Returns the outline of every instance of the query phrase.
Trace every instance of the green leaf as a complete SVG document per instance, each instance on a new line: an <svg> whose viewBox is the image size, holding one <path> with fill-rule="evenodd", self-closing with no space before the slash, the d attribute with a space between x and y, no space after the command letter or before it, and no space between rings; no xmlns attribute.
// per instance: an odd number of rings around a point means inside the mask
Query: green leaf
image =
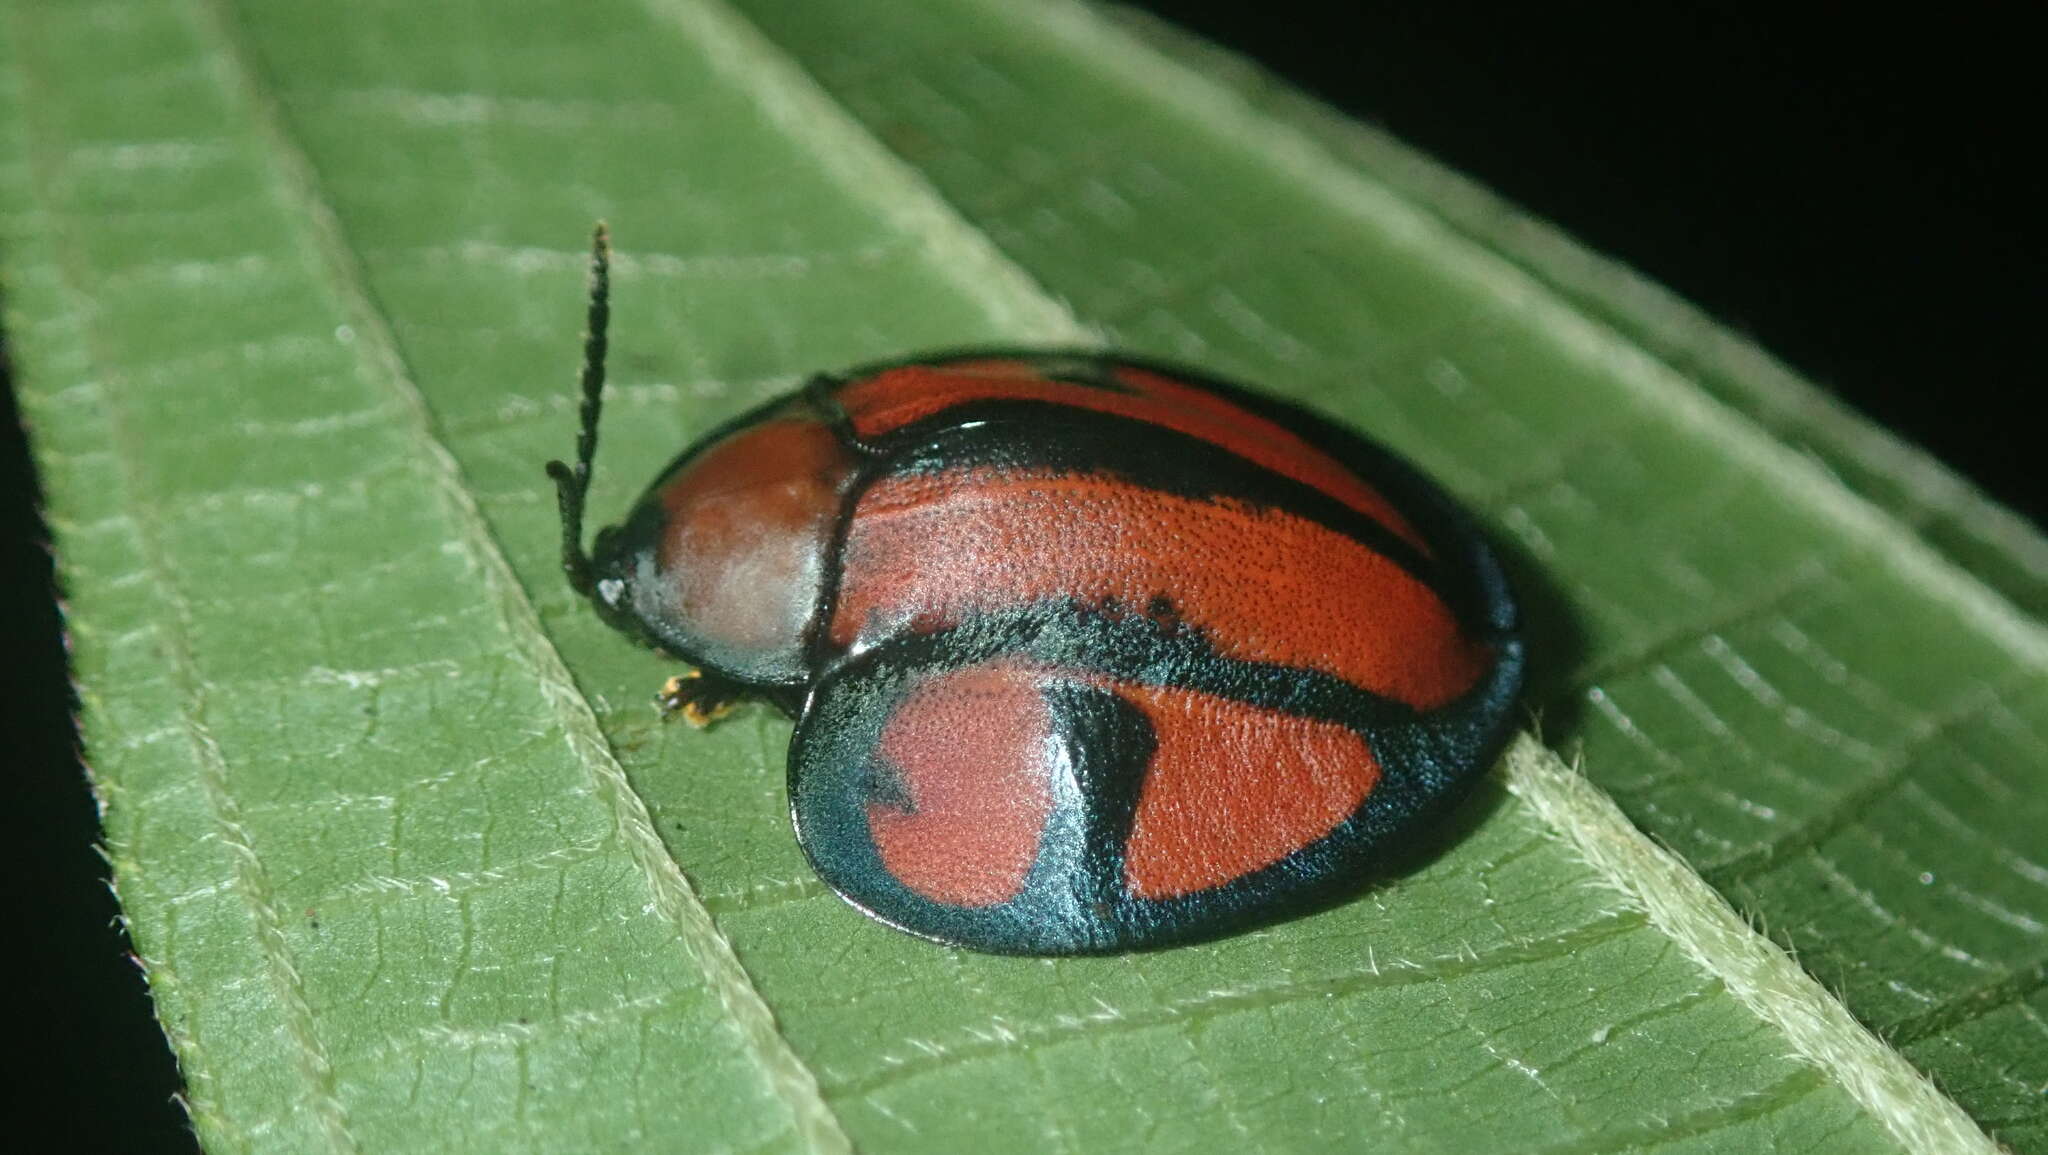
<svg viewBox="0 0 2048 1155"><path fill-rule="evenodd" d="M2048 542L2023 518L1994 503L1922 451L1864 420L1738 334L1717 324L1662 287L1589 249L1371 126L1350 120L1275 82L1256 67L1136 10L1106 10L1104 16L1270 118L1313 140L1360 178L1389 189L1517 264L1589 316L1623 331L1629 340L1685 376L1688 383L1741 410L1776 439L1816 459L1846 484L2036 618L2048 611Z"/></svg>
<svg viewBox="0 0 2048 1155"><path fill-rule="evenodd" d="M1330 133L1151 49L1090 10L981 1L778 3L301 4L267 0L13 4L0 28L0 255L10 339L58 534L89 747L119 889L204 1140L214 1150L1042 1150L1895 1149L1984 1144L1967 1118L1847 1012L1881 1029L2009 1144L2041 1147L2043 870L2027 853L2041 814L2042 632L1949 558L1655 359L1641 332L1440 218L1424 184L1389 187ZM1110 339L1286 389L1397 444L1471 500L1518 549L1542 630L1544 724L1616 803L1527 740L1426 863L1356 903L1254 936L1147 956L1058 962L960 955L879 928L821 890L789 837L780 773L788 724L755 707L702 734L659 725L645 700L671 667L619 641L567 593L555 568L552 499L537 465L569 444L583 229L601 216L619 233L614 396L593 506L604 517L692 435L815 370L937 345ZM1710 884L1797 949L1813 978L1716 900Z"/></svg>
<svg viewBox="0 0 2048 1155"><path fill-rule="evenodd" d="M831 20L791 0L740 3L1012 258L1121 344L1221 365L1251 380L1290 380L1458 483L1561 595L1555 611L1585 635L1555 638L1537 700L1552 740L1583 746L1586 768L1645 829L1678 849L1735 904L1782 939L1864 1019L1904 1047L2016 1145L2048 1145L2041 1086L2048 1083L2048 866L2040 856L2048 725L2042 629L1978 584L1987 580L2025 607L2048 607L2048 542L1682 306L1382 138L1265 84L1241 65L1138 22L1198 73L1169 64L1074 8L1035 22L992 2L961 6L959 20L923 21L910 4L873 4ZM1816 454L1891 518L1852 498L1785 446ZM1702 387L1745 411L1748 421L1703 400ZM1950 557L1917 547L1915 528Z"/></svg>

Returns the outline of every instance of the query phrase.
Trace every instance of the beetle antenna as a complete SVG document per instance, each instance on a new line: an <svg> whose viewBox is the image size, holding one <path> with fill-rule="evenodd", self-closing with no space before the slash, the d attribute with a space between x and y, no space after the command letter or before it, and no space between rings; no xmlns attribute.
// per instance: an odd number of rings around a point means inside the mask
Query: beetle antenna
<svg viewBox="0 0 2048 1155"><path fill-rule="evenodd" d="M596 445L605 373L609 311L609 279L610 245L607 227L601 220L594 229L590 266L586 329L580 379L580 420L574 468L557 459L547 462L546 471L556 484L562 531L562 566L572 588L585 597L591 596L594 584L593 563L582 547L582 523Z"/></svg>

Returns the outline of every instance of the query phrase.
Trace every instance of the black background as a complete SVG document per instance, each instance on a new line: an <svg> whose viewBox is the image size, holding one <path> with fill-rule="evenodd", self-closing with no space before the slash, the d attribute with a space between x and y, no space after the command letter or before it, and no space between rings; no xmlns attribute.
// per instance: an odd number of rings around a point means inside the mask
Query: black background
<svg viewBox="0 0 2048 1155"><path fill-rule="evenodd" d="M2009 505L2040 516L2038 425L2041 187L2019 175L2040 147L2042 107L2018 11L1950 5L1889 24L1867 8L1839 16L1654 7L1620 13L1538 6L1403 5L1358 9L1275 3L1159 3L1145 5L1261 60L1302 87L1396 134L1699 304L1908 439L1920 442ZM11 395L0 421L0 569L9 689L0 699L11 758L7 886L24 1016L10 1026L24 1108L17 1131L68 1137L69 1148L145 1150L191 1143L170 1100L176 1078L119 935L92 841L97 826L74 753L54 606Z"/></svg>

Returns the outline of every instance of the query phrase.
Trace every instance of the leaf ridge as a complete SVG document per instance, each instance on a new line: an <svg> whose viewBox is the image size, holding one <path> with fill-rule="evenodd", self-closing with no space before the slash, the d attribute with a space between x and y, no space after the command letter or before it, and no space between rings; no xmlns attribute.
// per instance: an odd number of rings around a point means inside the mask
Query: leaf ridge
<svg viewBox="0 0 2048 1155"><path fill-rule="evenodd" d="M286 202L303 217L317 267L354 324L366 368L395 394L408 419L405 424L426 465L426 472L461 528L461 540L517 649L530 661L545 700L554 708L571 749L585 770L651 893L654 906L696 964L790 1113L810 1151L851 1152L851 1144L806 1067L777 1029L772 1013L655 830L650 816L606 743L597 718L550 639L465 482L462 468L437 434L431 410L414 379L392 329L370 291L344 229L321 188L317 171L290 133L283 110L236 30L229 0L199 0L200 21L226 85L247 103Z"/></svg>
<svg viewBox="0 0 2048 1155"><path fill-rule="evenodd" d="M206 693L190 650L191 610L183 595L164 577L170 567L150 518L136 518L132 527L154 590L175 626L158 634L170 678L176 684L184 730L195 755L196 775L222 844L229 852L234 887L251 913L258 947L281 1006L283 1028L292 1041L313 1111L333 1151L356 1152L362 1149L350 1129L346 1108L338 1096L333 1066L313 1026L314 1015L285 935L269 876L242 820L240 806L227 782L227 762L206 721ZM104 412L111 439L126 450L116 455L116 471L134 509L150 509L126 462L135 449L117 398L108 395ZM75 297L78 291L66 273L65 293Z"/></svg>
<svg viewBox="0 0 2048 1155"><path fill-rule="evenodd" d="M1365 217L1390 237L1428 252L1445 268L1491 290L1504 303L1538 315L1559 345L1608 370L1615 381L1654 399L1660 412L1694 429L1758 474L1776 479L1783 490L1805 499L1870 546L1870 559L1955 610L2021 661L2048 665L2048 626L2018 609L2008 598L1917 535L1899 541L1888 513L1843 485L1821 466L1771 438L1750 417L1692 388L1681 375L1630 336L1602 321L1570 308L1551 287L1509 261L1478 244L1443 245L1443 233L1463 237L1389 187L1342 164L1317 141L1293 127L1262 120L1240 96L1172 62L1076 0L1051 0L1030 8L1030 31L1056 40L1078 59L1113 60L1102 69L1127 84L1163 94L1160 105L1207 126L1215 139L1252 151L1346 215ZM1014 23L1021 18L1017 8L971 0L994 17Z"/></svg>
<svg viewBox="0 0 2048 1155"><path fill-rule="evenodd" d="M1893 434L1802 377L1760 345L1625 264L1580 245L1562 230L1373 125L1345 118L1309 97L1275 83L1234 55L1140 9L1104 4L1099 15L1150 49L1215 79L1253 107L1283 119L1353 166L1354 175L1375 181L1474 243L1527 271L1556 292L1615 320L1635 343L1650 345L1662 361L1711 373L1710 389L1780 440L1813 444L1891 482L1911 498L1892 514L1924 539L1944 517L2012 565L2024 581L2020 608L2037 613L2048 600L2048 543L2025 518L1994 499L1923 449ZM2005 593L2013 577L1985 579ZM1928 541L1939 552L1950 553L1939 541Z"/></svg>
<svg viewBox="0 0 2048 1155"><path fill-rule="evenodd" d="M802 67L724 0L640 0L648 12L697 43L728 80L749 92L769 119L790 136L814 145L813 157L854 196L868 202L888 223L922 243L934 268L951 277L963 295L975 300L1003 327L1048 343L1097 348L1107 345L1106 335L1082 320L954 208L927 179L885 147Z"/></svg>
<svg viewBox="0 0 2048 1155"><path fill-rule="evenodd" d="M1777 945L1751 928L1691 867L1650 840L1599 787L1570 770L1538 740L1523 732L1502 759L1510 789L1525 800L1617 891L1635 900L1696 965L1729 985L1745 1008L1785 1036L1802 1058L1825 1071L1911 1150L1930 1149L1921 1139L1936 1139L1941 1149L1996 1151L1996 1147L1966 1113L1901 1056L1876 1038ZM1772 441L1741 415L1692 392L1674 372L1619 331L1553 303L1548 287L1489 251L1456 251L1438 245L1434 255L1511 302L1545 309L1562 340L1725 448L1857 528L1881 560L1930 593L1940 593L2024 660L2048 659L2048 629L2019 613L2004 596L1917 537L1903 551L1885 535L1886 514L1812 464ZM1221 135L1247 142L1348 213L1365 201L1377 225L1420 247L1443 225L1394 193L1339 166L1315 142L1293 132L1253 123L1241 103L1116 32L1077 0L1057 0L1029 9L1032 30L1058 37L1076 57L1116 56L1115 75L1175 93L1162 104L1207 122L1231 125ZM838 102L793 61L778 58L773 65L834 106ZM1022 267L999 283L1007 292L1046 293ZM966 220L940 192L912 173L915 193L947 204L950 220ZM1004 19L1020 19L1016 8L968 0ZM1652 866L1661 871L1653 888L1630 872ZM664 12L683 13L673 0L642 0ZM900 1078L901 1067L869 1078ZM855 120L853 130L876 139Z"/></svg>
<svg viewBox="0 0 2048 1155"><path fill-rule="evenodd" d="M1237 1012L1444 980L1563 957L1605 942L1642 924L1637 911L1620 911L1553 936L1478 953L1470 950L1419 961L1407 960L1384 968L1369 955L1365 969L1310 981L1285 980L1268 985L1209 991L1195 998L1129 1011L1104 1011L1100 1016L1070 1017L1019 1029L996 1023L966 1043L949 1047L930 1043L918 1045L916 1054L834 1087L834 1095L861 1095L941 1068L1027 1046L1083 1037L1144 1030L1175 1023L1198 1024Z"/></svg>
<svg viewBox="0 0 2048 1155"><path fill-rule="evenodd" d="M227 763L207 721L206 692L189 645L192 628L191 606L166 576L171 568L151 518L130 516L127 525L143 559L149 582L174 624L157 634L176 695L182 733L191 747L196 778L220 843L228 852L231 885L249 913L263 967L282 1012L280 1017L313 1112L330 1151L360 1152L337 1090L332 1064L313 1026L313 1015L274 900L275 890L242 820L239 804L227 782ZM93 377L109 439L118 450L108 455L114 476L128 496L127 510L149 509L148 490L134 478L135 441L126 428L121 401L112 388L123 376L108 368ZM57 289L70 303L73 316L90 317L94 312L75 269L77 245L53 244ZM42 160L31 133L23 132L24 152L33 183L46 186L48 163ZM111 364L92 340L93 326L77 325L86 363ZM25 58L17 68L23 89L31 86L31 66ZM45 226L55 233L65 229L57 214L47 214ZM184 1032L180 1049L192 1054L200 1044ZM21 13L11 6L6 16L18 35ZM122 856L110 854L110 862L121 874ZM202 1108L194 1103L187 1108L196 1115ZM50 204L47 187L38 189Z"/></svg>
<svg viewBox="0 0 2048 1155"><path fill-rule="evenodd" d="M1725 899L1679 858L1644 835L1603 791L1525 734L1514 741L1503 761L1509 790L1529 803L1607 883L1642 909L1699 966L1720 978L1742 1005L1783 1034L1798 1054L1830 1075L1909 1150L1997 1152L1998 1148L1962 1109L1900 1055L1856 1020L1846 1007L1772 941L1755 930Z"/></svg>

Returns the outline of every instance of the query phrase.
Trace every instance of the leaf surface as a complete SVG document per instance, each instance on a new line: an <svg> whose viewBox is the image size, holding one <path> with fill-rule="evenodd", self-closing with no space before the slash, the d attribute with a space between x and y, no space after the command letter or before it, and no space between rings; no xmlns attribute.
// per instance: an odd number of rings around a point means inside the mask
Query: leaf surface
<svg viewBox="0 0 2048 1155"><path fill-rule="evenodd" d="M1861 417L1733 330L1718 324L1681 298L1616 261L1580 246L1565 234L1371 125L1352 120L1277 81L1250 63L1136 9L1108 8L1101 15L1148 48L1171 58L1287 129L1311 139L1359 177L1397 192L1478 243L1511 260L1587 315L1613 327L1686 378L1688 383L1743 412L1777 440L1821 462L1837 478L2038 620L2048 609L2048 541L2024 518L2000 506L1925 452Z"/></svg>
<svg viewBox="0 0 2048 1155"><path fill-rule="evenodd" d="M1969 579L1591 318L1306 140L1328 172L1276 165L1242 127L1285 120L1212 118L1215 84L1164 60L1118 65L1119 33L1084 10L1047 7L1045 25L993 4L568 3L314 6L274 0L8 6L0 50L0 248L11 342L60 541L91 758L122 898L210 1148L316 1150L1319 1150L1899 1149L1899 1108L1800 1048L1705 946L1571 838L1534 775L1485 792L1410 874L1339 910L1212 946L1117 959L1028 961L951 953L870 924L821 889L789 836L781 778L788 724L755 706L704 734L659 725L645 699L672 668L610 634L561 584L543 461L568 449L584 227L603 216L619 231L613 395L592 510L604 518L692 436L814 371L936 345L1118 341L1288 390L1393 442L1474 502L1520 550L1546 629L1546 732L1584 744L1587 773L1909 1049L2016 1146L2039 1139L2039 1103L2020 1096L2040 1032L2041 882L2024 840L2040 764L2039 635Z"/></svg>
<svg viewBox="0 0 2048 1155"><path fill-rule="evenodd" d="M829 21L788 0L739 0L844 102L1037 279L1121 344L1225 367L1251 380L1288 380L1456 483L1553 588L1554 637L1536 700L1552 743L1583 749L1586 769L1644 829L1678 849L1741 909L1788 945L1864 1019L1926 1066L2017 1146L2048 1144L2042 1087L2048 1080L2048 867L2039 833L2048 821L2048 696L2041 625L1983 587L2036 611L2048 603L2048 546L2028 528L1689 310L1394 144L1272 86L1240 64L1137 20L1138 42L1094 14L1062 5L1038 22L986 1L936 23L895 2ZM1843 497L1834 479L1780 446L1815 455L1890 517Z"/></svg>

